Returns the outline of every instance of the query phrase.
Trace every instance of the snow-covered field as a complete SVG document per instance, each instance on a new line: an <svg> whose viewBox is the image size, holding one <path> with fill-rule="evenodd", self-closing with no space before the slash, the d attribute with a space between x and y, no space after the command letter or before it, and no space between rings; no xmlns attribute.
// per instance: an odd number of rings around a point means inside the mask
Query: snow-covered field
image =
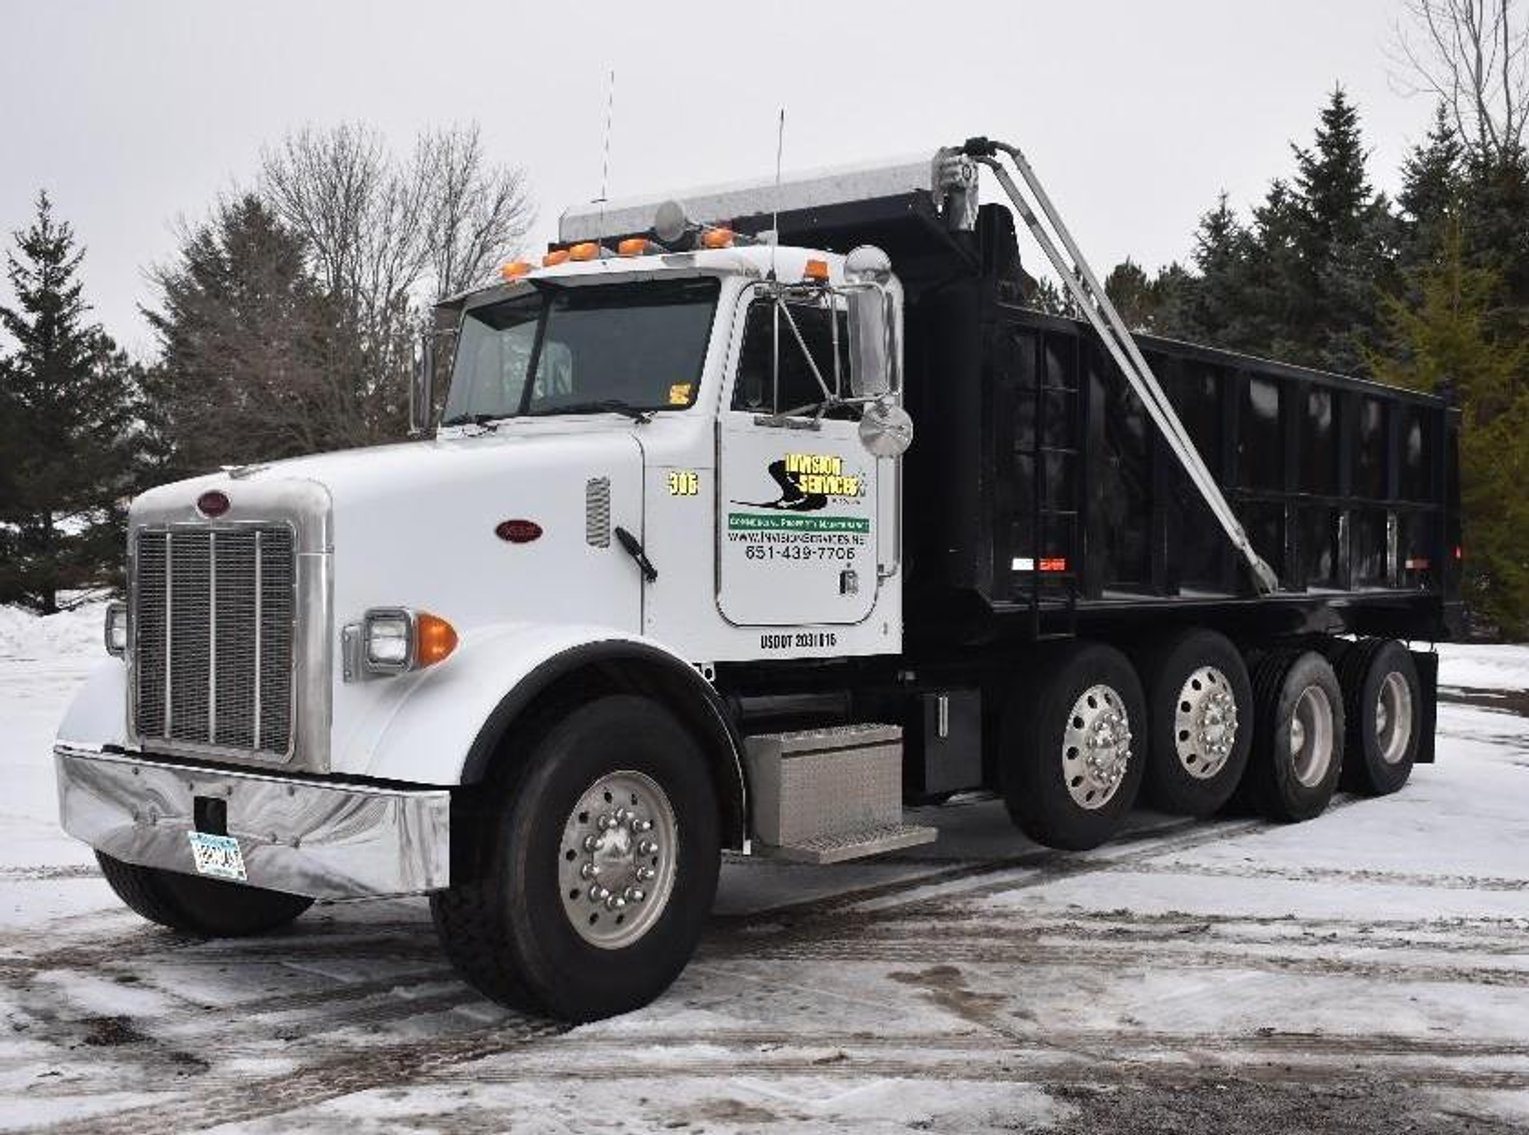
<svg viewBox="0 0 1529 1135"><path fill-rule="evenodd" d="M572 1030L500 1011L457 982L438 952L422 901L315 907L290 933L237 943L197 944L145 924L116 904L85 849L57 832L49 741L67 699L99 657L99 608L41 621L0 610L0 1129L133 1132L222 1131L926 1131L1491 1131L1529 1129L1529 647L1442 647L1444 682L1463 691L1441 709L1439 764L1419 769L1403 794L1376 802L1343 798L1320 820L1288 828L1240 818L1195 825L1142 813L1127 836L1094 853L1065 855L1027 845L990 801L931 813L944 834L933 848L869 864L814 869L744 860L726 865L716 918L699 957L660 1003L621 1019Z"/></svg>

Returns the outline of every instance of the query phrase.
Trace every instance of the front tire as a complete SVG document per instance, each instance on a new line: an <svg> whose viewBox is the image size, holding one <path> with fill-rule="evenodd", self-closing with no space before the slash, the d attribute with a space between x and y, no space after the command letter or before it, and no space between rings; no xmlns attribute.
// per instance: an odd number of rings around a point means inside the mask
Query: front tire
<svg viewBox="0 0 1529 1135"><path fill-rule="evenodd" d="M125 905L146 919L181 933L206 938L241 937L262 933L289 924L309 908L315 899L296 895L127 863L97 850L96 857L108 884Z"/></svg>
<svg viewBox="0 0 1529 1135"><path fill-rule="evenodd" d="M1129 661L1116 648L1079 642L1037 656L1035 667L1017 686L1004 717L1000 734L1003 796L1012 819L1029 837L1046 846L1070 850L1086 850L1103 844L1119 829L1135 801L1143 775L1144 742L1135 735L1145 731L1145 703L1138 678Z"/></svg>
<svg viewBox="0 0 1529 1135"><path fill-rule="evenodd" d="M483 994L509 1007L581 1023L637 1009L659 996L684 969L699 939L715 895L720 858L719 810L708 763L693 737L663 708L643 697L607 696L578 708L552 726L534 743L520 774L488 786L470 876L432 897L432 914L445 951L461 975Z"/></svg>

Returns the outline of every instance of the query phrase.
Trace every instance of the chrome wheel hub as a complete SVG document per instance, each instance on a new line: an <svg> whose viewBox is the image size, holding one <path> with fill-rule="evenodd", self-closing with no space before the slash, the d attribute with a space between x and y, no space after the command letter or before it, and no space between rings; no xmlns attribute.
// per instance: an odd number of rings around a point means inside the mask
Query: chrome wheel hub
<svg viewBox="0 0 1529 1135"><path fill-rule="evenodd" d="M1386 764L1395 764L1401 761L1411 740L1413 724L1413 703L1409 685L1400 673L1393 671L1387 674L1379 689L1376 707L1376 739L1379 755Z"/></svg>
<svg viewBox="0 0 1529 1135"><path fill-rule="evenodd" d="M1223 769L1235 746L1239 721L1236 700L1225 674L1215 667L1203 666L1191 673L1181 689L1176 707L1174 724L1176 752L1182 767L1195 779L1210 779Z"/></svg>
<svg viewBox="0 0 1529 1135"><path fill-rule="evenodd" d="M1319 686L1313 685L1306 688L1297 700L1289 725L1289 741L1294 773L1298 781L1305 787L1313 787L1321 782L1329 770L1333 758L1334 728L1332 705L1327 693Z"/></svg>
<svg viewBox="0 0 1529 1135"><path fill-rule="evenodd" d="M1101 684L1089 688L1078 698L1071 710L1063 738L1063 773L1070 795L1080 807L1089 810L1101 808L1113 798L1124 778L1130 761L1132 736L1128 714L1118 692L1108 685Z"/></svg>
<svg viewBox="0 0 1529 1135"><path fill-rule="evenodd" d="M655 781L641 772L621 771L600 778L583 793L566 821L559 854L558 874L565 912L576 932L588 943L607 949L624 948L643 936L660 917L673 889L679 824L667 795Z"/></svg>

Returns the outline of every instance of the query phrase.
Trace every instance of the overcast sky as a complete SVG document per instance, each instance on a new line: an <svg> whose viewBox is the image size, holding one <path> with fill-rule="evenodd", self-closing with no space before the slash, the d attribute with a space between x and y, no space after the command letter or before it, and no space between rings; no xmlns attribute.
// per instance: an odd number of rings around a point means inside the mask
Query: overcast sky
<svg viewBox="0 0 1529 1135"><path fill-rule="evenodd" d="M607 70L617 71L609 194L612 198L771 173L777 108L786 106L785 167L790 170L926 151L980 132L1015 141L1026 150L1089 256L1103 270L1129 253L1150 268L1187 255L1195 222L1224 187L1243 208L1290 168L1289 141L1307 142L1326 93L1340 80L1361 106L1377 185L1392 189L1403 151L1427 130L1429 102L1398 93L1385 52L1401 0L1058 0L766 3L461 0L439 5L399 0L133 0L0 0L0 231L23 227L41 186L87 245L86 294L109 331L140 356L154 346L136 307L152 299L142 269L171 255L175 218L202 216L219 192L252 180L261 148L298 124L366 120L406 149L421 126L477 119L493 158L526 168L541 212L533 240L549 239L563 206L599 196Z"/></svg>

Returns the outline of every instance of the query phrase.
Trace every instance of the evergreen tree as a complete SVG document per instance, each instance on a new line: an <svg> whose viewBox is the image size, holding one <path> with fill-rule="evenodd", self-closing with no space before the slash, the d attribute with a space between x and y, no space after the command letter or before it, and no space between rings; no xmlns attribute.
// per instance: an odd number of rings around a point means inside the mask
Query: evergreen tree
<svg viewBox="0 0 1529 1135"><path fill-rule="evenodd" d="M1529 500L1522 487L1529 482L1529 343L1521 336L1504 339L1496 329L1496 309L1503 282L1495 270L1468 265L1461 221L1450 217L1442 223L1441 240L1430 263L1410 273L1406 293L1383 301L1383 320L1389 339L1387 354L1373 357L1376 374L1384 381L1432 392L1451 390L1462 408L1461 467L1461 505L1465 523L1466 593L1474 613L1516 638L1529 635Z"/></svg>
<svg viewBox="0 0 1529 1135"><path fill-rule="evenodd" d="M1398 200L1413 248L1419 250L1420 258L1438 247L1442 233L1441 223L1448 215L1457 211L1463 189L1462 180L1466 151L1458 137L1445 106L1441 103L1436 109L1434 121L1426 138L1405 158L1402 172L1403 184Z"/></svg>
<svg viewBox="0 0 1529 1135"><path fill-rule="evenodd" d="M78 274L84 254L67 223L56 221L47 194L39 193L32 227L13 234L17 250L7 254L7 273L16 306L0 306L0 323L18 346L0 365L0 419L6 426L0 438L0 522L7 544L0 566L0 602L19 603L46 614L59 610L60 593L117 582L123 557L124 501L135 485L136 371L99 326L90 322Z"/></svg>
<svg viewBox="0 0 1529 1135"><path fill-rule="evenodd" d="M249 463L365 443L364 416L355 405L356 389L345 377L355 372L357 355L349 322L338 317L307 267L304 244L252 193L221 203L209 220L183 233L177 262L151 274L160 295L158 308L143 312L160 340L160 358L147 379L154 406L153 424L167 475L186 476L229 464Z"/></svg>

